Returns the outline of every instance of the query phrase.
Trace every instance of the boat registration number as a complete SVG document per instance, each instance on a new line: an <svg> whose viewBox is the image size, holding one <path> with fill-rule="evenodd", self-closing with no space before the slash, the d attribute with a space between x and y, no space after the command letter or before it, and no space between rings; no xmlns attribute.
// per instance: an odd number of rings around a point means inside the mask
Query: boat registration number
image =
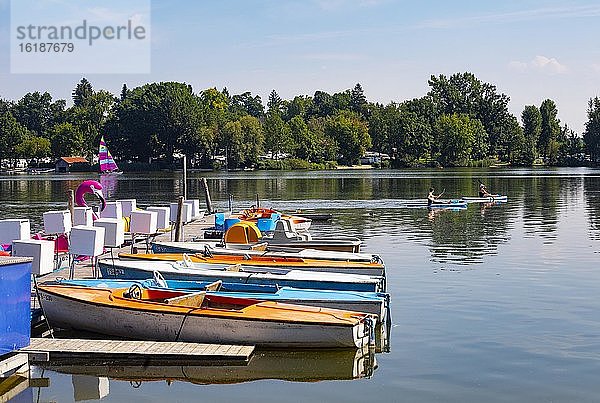
<svg viewBox="0 0 600 403"><path fill-rule="evenodd" d="M113 276L121 276L121 277L125 275L125 271L123 269L113 268L108 268L107 270L107 274Z"/></svg>

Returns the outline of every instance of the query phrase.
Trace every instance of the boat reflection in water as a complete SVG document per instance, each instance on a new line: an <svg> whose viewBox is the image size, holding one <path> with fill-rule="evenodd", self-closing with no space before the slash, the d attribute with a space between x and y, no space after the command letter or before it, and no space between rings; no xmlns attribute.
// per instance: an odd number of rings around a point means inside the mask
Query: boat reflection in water
<svg viewBox="0 0 600 403"><path fill-rule="evenodd" d="M336 350L257 350L247 365L233 366L206 366L180 365L176 363L153 365L148 366L134 362L87 364L83 365L63 364L53 364L43 367L46 369L79 377L85 375L101 379L106 378L122 381L129 381L134 385L144 382L157 381L180 381L198 384L230 384L269 379L284 380L296 382L313 382L325 380L348 380L372 377L377 366L374 349L340 349ZM103 389L108 391L108 384Z"/></svg>

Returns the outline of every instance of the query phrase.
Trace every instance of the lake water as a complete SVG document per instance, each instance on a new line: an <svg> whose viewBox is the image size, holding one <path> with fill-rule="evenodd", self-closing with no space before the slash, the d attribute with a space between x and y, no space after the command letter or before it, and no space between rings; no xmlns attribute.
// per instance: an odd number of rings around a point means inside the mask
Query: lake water
<svg viewBox="0 0 600 403"><path fill-rule="evenodd" d="M365 239L365 251L380 254L386 262L393 320L390 339L390 352L376 354L375 361L346 352L262 352L246 371L239 369L106 367L90 370L83 367L61 368L61 373L44 369L43 376L50 378L50 387L29 389L23 396L25 400L66 402L91 397L82 385L91 381L108 393L101 401L187 402L192 401L298 402L302 401L469 402L596 402L600 395L600 276L598 262L600 246L600 170L585 169L462 169L454 170L211 173L190 175L189 195L203 199L198 178L206 175L216 207L225 209L229 193L233 195L235 209L248 207L259 193L263 205L285 210L307 209L335 214L332 222L313 224L312 234L351 235ZM42 211L66 207L66 192L91 175L58 176L0 176L0 218L29 217L39 229ZM178 174L124 174L111 183L104 183L109 199L136 198L141 206L173 202L183 186ZM430 186L450 197L476 194L479 179L493 192L509 195L508 203L496 205L472 204L465 211L430 211L400 207L405 200L425 197ZM107 378L83 377L72 373L100 376Z"/></svg>

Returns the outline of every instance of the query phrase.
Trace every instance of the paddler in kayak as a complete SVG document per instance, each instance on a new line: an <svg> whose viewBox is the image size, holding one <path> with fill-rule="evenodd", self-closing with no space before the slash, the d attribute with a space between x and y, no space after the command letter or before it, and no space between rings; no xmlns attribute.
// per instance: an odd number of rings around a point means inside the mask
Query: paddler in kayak
<svg viewBox="0 0 600 403"><path fill-rule="evenodd" d="M480 183L479 190L479 196L480 198L491 197L493 196L487 189L485 185L482 183Z"/></svg>
<svg viewBox="0 0 600 403"><path fill-rule="evenodd" d="M431 206L433 204L447 204L450 202L445 202L437 200L443 195L444 191L442 191L437 197L434 193L435 189L432 187L430 187L429 192L427 199L428 203L428 206Z"/></svg>

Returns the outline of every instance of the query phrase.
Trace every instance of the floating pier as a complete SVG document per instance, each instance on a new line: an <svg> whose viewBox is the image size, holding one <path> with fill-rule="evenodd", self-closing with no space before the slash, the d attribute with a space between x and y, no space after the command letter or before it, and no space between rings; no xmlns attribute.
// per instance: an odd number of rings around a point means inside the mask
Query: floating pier
<svg viewBox="0 0 600 403"><path fill-rule="evenodd" d="M197 365L247 365L254 352L255 346L174 342L115 340L69 339L32 338L29 346L21 349L20 352L29 354L29 362L54 362L66 360L71 363L81 360L87 362L95 360L112 361L124 360L150 362L159 362L163 365L182 365L182 363L193 363Z"/></svg>

